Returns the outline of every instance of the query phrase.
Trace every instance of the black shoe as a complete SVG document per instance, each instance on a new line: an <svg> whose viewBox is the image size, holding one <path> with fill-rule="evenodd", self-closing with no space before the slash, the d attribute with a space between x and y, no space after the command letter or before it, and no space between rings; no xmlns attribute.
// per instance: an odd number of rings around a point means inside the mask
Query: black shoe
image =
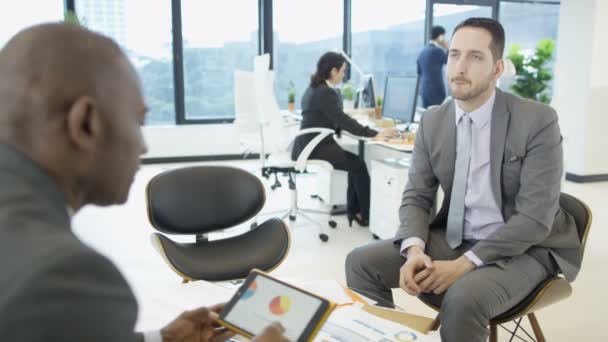
<svg viewBox="0 0 608 342"><path fill-rule="evenodd" d="M356 214L347 214L347 218L349 225L349 227L352 227L352 221L354 220L359 226L364 227L368 227L369 225L369 220L367 219L365 219Z"/></svg>

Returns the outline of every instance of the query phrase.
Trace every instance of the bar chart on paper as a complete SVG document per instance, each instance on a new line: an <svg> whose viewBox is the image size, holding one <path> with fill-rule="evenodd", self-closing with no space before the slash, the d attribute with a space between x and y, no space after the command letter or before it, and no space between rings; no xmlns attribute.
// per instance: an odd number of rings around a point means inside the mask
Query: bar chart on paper
<svg viewBox="0 0 608 342"><path fill-rule="evenodd" d="M370 314L357 307L344 307L334 311L319 333L314 340L316 342L367 342L439 342L439 337L431 337L418 332L403 325L388 321Z"/></svg>

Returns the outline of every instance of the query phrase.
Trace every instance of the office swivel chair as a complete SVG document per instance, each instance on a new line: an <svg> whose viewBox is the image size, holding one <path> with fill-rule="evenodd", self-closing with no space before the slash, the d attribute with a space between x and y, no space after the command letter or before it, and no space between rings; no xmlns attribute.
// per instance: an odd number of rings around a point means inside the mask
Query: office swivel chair
<svg viewBox="0 0 608 342"><path fill-rule="evenodd" d="M288 185L290 192L290 207L281 218L283 219L288 217L291 222L296 221L298 216L302 217L319 228L319 237L323 242L327 242L329 237L325 229L324 225L312 219L308 214L316 214L327 215L329 218L327 223L331 228L335 228L337 224L331 217L331 211L329 207L326 211L310 209L303 209L298 206L298 196L296 180L297 175L306 172L310 166L315 166L325 171L320 172L334 172L333 166L328 161L308 159L313 150L322 140L330 135L334 134L334 131L326 128L310 128L298 131L294 139L302 135L318 133L318 135L310 141L300 154L296 161L291 160L291 149L293 145L293 141L282 151L271 154L262 170L263 176L267 178L274 176L275 178L274 188L282 186L278 179L278 174L285 174L288 178Z"/></svg>
<svg viewBox="0 0 608 342"><path fill-rule="evenodd" d="M530 334L523 329L520 324L523 316L527 316L528 318L537 342L545 342L545 339L535 314L540 309L568 298L572 292L572 286L566 279L558 275L557 276L551 275L542 282L525 298L518 304L509 310L490 321L490 342L497 342L497 326L507 322L514 321L516 325L513 332L503 327L511 336L511 339L516 336L523 340L517 333L520 329L524 331L527 336L531 338ZM559 202L561 208L573 216L575 221L581 245L581 259L584 254L585 245L592 221L592 214L588 206L578 199L565 193L561 193ZM438 315L431 330L438 330L440 323L439 316ZM438 312L439 308L421 298L424 303Z"/></svg>
<svg viewBox="0 0 608 342"><path fill-rule="evenodd" d="M271 218L242 234L234 237L210 241L207 233L235 227L254 217L263 208L265 201L265 193L263 185L257 177L241 169L217 166L198 166L171 170L155 176L147 185L147 206L149 221L156 230L166 234L191 235L194 241L185 243L173 241L163 234L155 233L151 235L152 243L173 271L183 278L184 282L196 280L221 281L245 278L252 268L257 268L268 272L274 269L286 258L290 244L290 233L285 223L277 218Z"/></svg>
<svg viewBox="0 0 608 342"><path fill-rule="evenodd" d="M261 144L260 161L263 177L275 179L270 189L274 190L282 186L279 176L285 175L291 195L290 208L283 214L282 219L288 218L293 222L299 216L311 222L319 228L319 238L324 242L328 241L329 237L323 225L306 214L320 214L328 217L327 223L331 228L336 228L336 222L332 220L330 208L333 201L337 196L325 196L327 210L319 210L303 209L298 206L298 197L296 181L297 174L306 172L311 168L317 168L318 174L330 174L322 178L324 184L328 184L333 190L332 181L339 179L346 183L346 174L341 171L335 170L331 164L325 161L308 159L309 155L317 144L324 138L334 133L332 130L321 128L313 128L301 131L293 130L293 133L285 128L285 120L280 112L274 92L273 72L269 68L269 54L254 57L254 71L252 75L242 71L235 72L235 108L254 117L254 119L248 118L241 113L237 113L237 121L250 124L254 121L259 122ZM291 149L293 145L293 139L298 136L313 133L320 133L306 148L297 161L291 161ZM341 178L339 173L343 173Z"/></svg>

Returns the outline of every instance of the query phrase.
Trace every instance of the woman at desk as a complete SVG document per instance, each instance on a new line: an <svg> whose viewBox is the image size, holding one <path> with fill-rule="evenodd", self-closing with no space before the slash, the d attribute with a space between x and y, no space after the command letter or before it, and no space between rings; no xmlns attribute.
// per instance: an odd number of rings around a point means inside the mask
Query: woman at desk
<svg viewBox="0 0 608 342"><path fill-rule="evenodd" d="M343 129L354 135L365 137L375 137L382 138L394 135L395 130L389 129L378 132L366 126L363 126L343 112L342 98L334 87L342 81L345 74L346 60L340 53L326 52L318 61L316 71L311 77L311 81L302 98L302 116L301 129L316 128ZM356 155L342 149L330 135L320 142L312 152L309 158L328 161L336 169L348 171L347 206L347 217L351 227L353 219L361 226L369 226L370 192L370 177L364 161ZM314 138L317 134L307 134L296 138L292 152L292 159L296 160L299 155L308 143Z"/></svg>

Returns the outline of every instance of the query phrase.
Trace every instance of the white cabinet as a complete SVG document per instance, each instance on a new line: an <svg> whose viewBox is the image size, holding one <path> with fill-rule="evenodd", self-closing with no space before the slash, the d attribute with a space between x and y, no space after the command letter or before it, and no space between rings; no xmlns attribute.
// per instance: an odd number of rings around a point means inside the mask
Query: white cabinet
<svg viewBox="0 0 608 342"><path fill-rule="evenodd" d="M382 239L393 238L399 226L399 208L401 203L402 195L406 185L408 177L409 157L401 159L372 160L370 176L371 180L370 217L370 231L376 236Z"/></svg>

